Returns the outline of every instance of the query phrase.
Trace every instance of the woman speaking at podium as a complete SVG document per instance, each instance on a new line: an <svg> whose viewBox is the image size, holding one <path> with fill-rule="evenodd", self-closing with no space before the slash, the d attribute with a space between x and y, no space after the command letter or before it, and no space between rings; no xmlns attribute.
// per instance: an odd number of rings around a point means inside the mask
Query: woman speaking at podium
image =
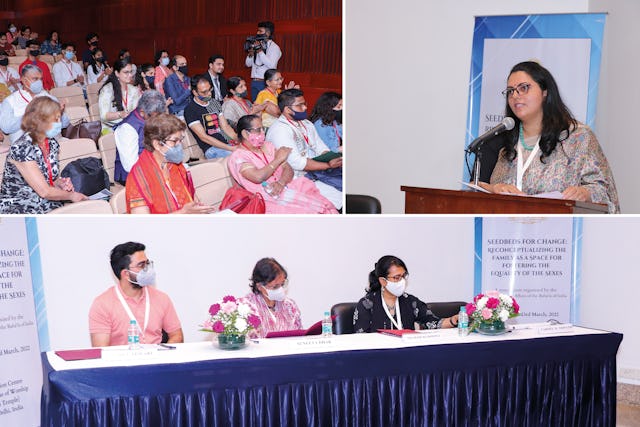
<svg viewBox="0 0 640 427"><path fill-rule="evenodd" d="M559 191L565 199L607 204L610 213L619 213L619 203L613 176L605 156L594 134L588 126L577 121L562 101L556 82L549 71L536 62L523 62L514 66L510 72L506 89L502 92L506 98L506 116L515 119L515 127L505 135L505 143L500 151L497 162L490 179L490 184L482 183L483 187L495 193L535 194Z"/></svg>

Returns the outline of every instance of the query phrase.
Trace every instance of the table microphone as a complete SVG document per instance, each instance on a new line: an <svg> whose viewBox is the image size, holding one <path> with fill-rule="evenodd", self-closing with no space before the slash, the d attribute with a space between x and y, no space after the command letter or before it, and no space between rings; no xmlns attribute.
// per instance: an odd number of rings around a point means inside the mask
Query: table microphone
<svg viewBox="0 0 640 427"><path fill-rule="evenodd" d="M466 151L470 153L476 152L485 141L505 131L513 129L515 125L514 119L510 117L505 117L500 124L494 127L477 138L469 145Z"/></svg>

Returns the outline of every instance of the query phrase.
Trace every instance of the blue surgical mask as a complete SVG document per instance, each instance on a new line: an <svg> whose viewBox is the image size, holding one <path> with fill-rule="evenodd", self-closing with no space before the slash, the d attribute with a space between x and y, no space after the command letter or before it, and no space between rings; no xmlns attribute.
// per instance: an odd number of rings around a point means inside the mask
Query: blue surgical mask
<svg viewBox="0 0 640 427"><path fill-rule="evenodd" d="M301 121L307 119L307 111L299 112L292 110L293 112L293 114L292 118L297 121Z"/></svg>
<svg viewBox="0 0 640 427"><path fill-rule="evenodd" d="M74 52L65 51L65 58L68 60L72 60L74 56Z"/></svg>
<svg viewBox="0 0 640 427"><path fill-rule="evenodd" d="M181 144L176 144L175 146L168 149L164 154L165 160L168 162L176 164L181 164L183 161L183 148Z"/></svg>
<svg viewBox="0 0 640 427"><path fill-rule="evenodd" d="M168 65L170 61L168 57L164 57L163 59L162 57L160 61L161 65L166 66Z"/></svg>
<svg viewBox="0 0 640 427"><path fill-rule="evenodd" d="M44 88L43 89L43 84L42 80L38 80L31 82L29 89L35 95L36 95L42 92Z"/></svg>
<svg viewBox="0 0 640 427"><path fill-rule="evenodd" d="M155 77L153 76L145 76L146 81L150 84L149 85L153 84L154 83Z"/></svg>
<svg viewBox="0 0 640 427"><path fill-rule="evenodd" d="M53 138L61 133L62 127L61 121L55 121L57 122L53 122L51 129L47 130L45 135L49 138Z"/></svg>

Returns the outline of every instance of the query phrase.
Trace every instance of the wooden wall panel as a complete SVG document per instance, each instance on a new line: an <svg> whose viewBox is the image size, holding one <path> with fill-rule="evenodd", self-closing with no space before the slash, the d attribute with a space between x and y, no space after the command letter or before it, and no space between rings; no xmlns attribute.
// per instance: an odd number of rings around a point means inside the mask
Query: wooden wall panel
<svg viewBox="0 0 640 427"><path fill-rule="evenodd" d="M154 0L103 0L94 2L83 0L0 0L0 14L5 3L8 10L15 9L16 25L29 24L43 38L54 27L60 32L62 41L75 41L78 51L86 49L85 36L90 30L100 33L100 42L111 62L121 47L129 48L135 63L153 62L154 51L162 47L172 54L179 53L187 57L191 74L204 71L210 54L219 53L225 55L225 76L240 75L249 79L251 71L244 66L245 53L242 48L245 37L255 34L257 21L270 20L276 24L275 40L283 50L283 56L278 65L287 79L294 76L296 81L304 81L303 90L309 91L308 102L313 105L319 94L326 90L342 92L342 4L341 0Z"/></svg>

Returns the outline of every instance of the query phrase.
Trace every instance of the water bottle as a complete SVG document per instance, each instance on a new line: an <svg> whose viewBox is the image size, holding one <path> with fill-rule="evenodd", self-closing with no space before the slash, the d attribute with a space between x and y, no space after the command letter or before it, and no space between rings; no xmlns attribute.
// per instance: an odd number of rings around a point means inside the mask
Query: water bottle
<svg viewBox="0 0 640 427"><path fill-rule="evenodd" d="M325 337L331 337L332 335L332 326L333 326L331 317L330 312L326 311L323 318L322 325L322 336Z"/></svg>
<svg viewBox="0 0 640 427"><path fill-rule="evenodd" d="M466 306L461 306L460 309L458 320L458 330L459 336L467 336L469 333L469 320L468 315L466 311Z"/></svg>
<svg viewBox="0 0 640 427"><path fill-rule="evenodd" d="M276 199L278 198L278 195L274 195L273 192L274 191L273 184L266 181L263 181L262 183L262 187L263 187L265 192L273 198Z"/></svg>
<svg viewBox="0 0 640 427"><path fill-rule="evenodd" d="M130 350L134 350L140 348L139 339L139 333L137 324L136 320L131 319L128 331L128 345Z"/></svg>

